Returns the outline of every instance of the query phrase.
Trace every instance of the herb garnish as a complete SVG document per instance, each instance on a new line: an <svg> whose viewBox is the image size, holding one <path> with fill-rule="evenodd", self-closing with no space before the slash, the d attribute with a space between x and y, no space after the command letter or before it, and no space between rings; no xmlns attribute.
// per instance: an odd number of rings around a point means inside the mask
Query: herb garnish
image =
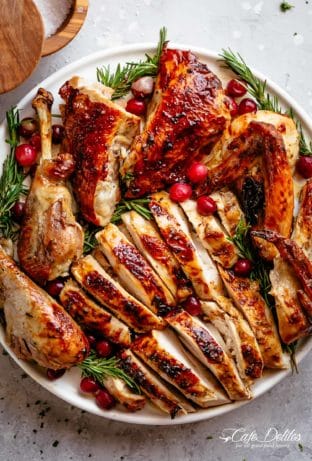
<svg viewBox="0 0 312 461"><path fill-rule="evenodd" d="M292 343L287 345L287 344L282 343L283 349L284 351L289 354L291 363L292 373L295 371L297 374L299 373L298 366L296 359L296 352L298 344L298 342L296 341Z"/></svg>
<svg viewBox="0 0 312 461"><path fill-rule="evenodd" d="M19 141L18 129L19 125L19 113L16 107L12 107L6 114L9 138L5 141L10 145L10 152L3 164L3 169L0 181L0 234L5 238L16 239L18 228L11 218L11 209L20 196L27 194L27 189L23 183L25 178L22 168L15 162L15 149Z"/></svg>
<svg viewBox="0 0 312 461"><path fill-rule="evenodd" d="M239 251L239 256L250 260L253 264L253 268L250 274L250 279L255 280L259 282L260 292L267 305L272 311L274 316L276 317L275 304L273 296L270 295L271 283L269 273L272 268L270 264L260 258L256 250L253 246L249 233L251 226L245 223L242 218L237 225L235 235L228 239L235 244ZM296 371L298 374L298 368L295 353L296 355L297 341L289 345L282 343L283 350L289 354L292 371Z"/></svg>
<svg viewBox="0 0 312 461"><path fill-rule="evenodd" d="M266 303L270 308L274 307L273 299L269 293L271 288L271 284L269 276L269 272L271 268L270 265L260 258L252 244L249 232L251 227L250 225L245 223L243 219L240 219L236 229L235 235L233 237L229 237L229 240L233 242L238 248L240 257L246 258L250 260L253 264L253 268L250 274L250 279L255 280L259 282L260 292Z"/></svg>
<svg viewBox="0 0 312 461"><path fill-rule="evenodd" d="M134 210L144 218L150 220L152 215L148 207L150 199L148 198L142 198L129 200L122 199L117 205L114 213L111 219L111 223L118 223L121 219L122 214L128 211Z"/></svg>
<svg viewBox="0 0 312 461"><path fill-rule="evenodd" d="M285 12L295 7L291 4L285 1L283 1L280 5L280 10L283 12Z"/></svg>
<svg viewBox="0 0 312 461"><path fill-rule="evenodd" d="M109 377L122 379L131 389L140 394L140 389L133 379L125 373L122 369L118 367L119 361L116 357L106 358L99 358L93 350L88 357L81 363L77 365L82 371L82 377L91 377L101 384L104 384L105 378Z"/></svg>
<svg viewBox="0 0 312 461"><path fill-rule="evenodd" d="M97 232L98 232L103 228L89 224L84 228L84 240L83 253L86 254L93 250L97 244L98 243L95 236Z"/></svg>
<svg viewBox="0 0 312 461"><path fill-rule="evenodd" d="M145 55L146 59L144 61L134 62L127 62L122 68L119 63L114 73L110 71L110 66L104 66L101 68L97 68L97 80L106 86L115 89L111 99L117 99L125 95L129 92L132 83L141 77L146 76L156 76L158 72L159 61L163 48L167 42L166 38L167 32L166 27L161 27L159 35L159 40L156 53L154 56Z"/></svg>
<svg viewBox="0 0 312 461"><path fill-rule="evenodd" d="M235 53L229 49L227 50L223 49L220 56L226 65L228 67L238 75L246 84L247 89L250 95L254 97L257 102L260 109L267 110L287 115L293 119L299 132L299 146L300 154L304 156L312 156L312 141L307 141L303 133L303 128L301 122L299 121L291 108L285 111L281 107L277 96L270 95L266 90L267 81L262 81L255 76L242 57L239 53Z"/></svg>

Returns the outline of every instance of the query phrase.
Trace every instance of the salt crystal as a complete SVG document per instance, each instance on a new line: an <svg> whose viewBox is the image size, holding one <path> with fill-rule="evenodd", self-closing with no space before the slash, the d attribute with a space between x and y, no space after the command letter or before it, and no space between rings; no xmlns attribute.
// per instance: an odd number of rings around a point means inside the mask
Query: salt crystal
<svg viewBox="0 0 312 461"><path fill-rule="evenodd" d="M45 34L46 38L54 35L59 28L63 24L67 17L73 4L73 0L34 0L35 3L43 19L44 26L45 30Z"/></svg>

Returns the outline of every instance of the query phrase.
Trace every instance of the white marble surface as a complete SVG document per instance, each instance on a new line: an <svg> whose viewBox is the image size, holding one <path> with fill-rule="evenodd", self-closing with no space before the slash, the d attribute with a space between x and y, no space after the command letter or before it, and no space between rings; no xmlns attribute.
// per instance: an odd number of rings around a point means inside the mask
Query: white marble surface
<svg viewBox="0 0 312 461"><path fill-rule="evenodd" d="M253 461L282 459L288 461L312 459L312 393L311 380L312 368L311 354L300 365L300 373L288 378L264 396L237 411L213 420L191 425L159 428L132 426L111 422L106 419L85 414L52 396L28 378L5 355L0 355L0 461L75 460L153 461L164 460L210 460ZM77 38L64 50L42 60L35 72L21 87L4 96L0 96L0 120L4 115L6 108L15 103L30 89L41 80L66 64L95 51L117 45L146 41L155 41L160 27L166 25L172 40L217 50L229 46L234 50L240 51L250 65L254 66L277 82L293 96L312 117L311 58L312 36L312 1L292 0L295 8L285 14L279 11L280 1L204 0L118 0L111 2L100 0L90 0L90 9L85 25ZM242 448L231 442L224 443L220 438L225 428L245 428L246 433L257 432L259 437L264 437L271 426L281 434L287 429L296 431L301 437L301 450L297 442L282 442L279 447L252 448L252 443Z"/></svg>

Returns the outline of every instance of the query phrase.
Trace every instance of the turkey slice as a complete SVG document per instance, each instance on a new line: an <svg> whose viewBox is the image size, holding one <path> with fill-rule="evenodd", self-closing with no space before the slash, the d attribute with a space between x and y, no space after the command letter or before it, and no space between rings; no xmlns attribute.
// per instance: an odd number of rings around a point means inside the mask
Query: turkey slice
<svg viewBox="0 0 312 461"><path fill-rule="evenodd" d="M251 398L250 393L242 381L234 363L230 356L222 339L212 325L205 324L185 311L169 314L166 319L179 335L186 346L199 361L209 369L220 382L229 396L231 400L242 400Z"/></svg>
<svg viewBox="0 0 312 461"><path fill-rule="evenodd" d="M161 332L155 330L136 339L132 345L131 349L137 355L159 374L160 376L174 386L187 398L204 408L229 402L227 398L219 388L211 377L208 371L202 374L202 367L197 367L195 357L191 362L185 353L175 334L169 330Z"/></svg>
<svg viewBox="0 0 312 461"><path fill-rule="evenodd" d="M80 285L102 304L110 309L119 319L123 321L137 332L141 332L148 331L154 328L163 328L165 324L163 320L152 312L145 306L124 290L122 286L109 275L90 254L80 260L72 266L72 274Z"/></svg>

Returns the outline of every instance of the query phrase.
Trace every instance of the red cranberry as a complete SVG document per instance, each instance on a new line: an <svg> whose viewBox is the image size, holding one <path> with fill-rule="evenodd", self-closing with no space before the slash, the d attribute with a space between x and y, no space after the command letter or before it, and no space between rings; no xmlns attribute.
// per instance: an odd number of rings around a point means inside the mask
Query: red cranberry
<svg viewBox="0 0 312 461"><path fill-rule="evenodd" d="M112 347L110 343L108 341L104 340L99 340L101 341L97 341L95 348L98 355L99 356L103 358L109 357L111 355L112 351Z"/></svg>
<svg viewBox="0 0 312 461"><path fill-rule="evenodd" d="M298 160L296 164L296 168L298 172L303 178L308 179L312 177L312 156L301 156Z"/></svg>
<svg viewBox="0 0 312 461"><path fill-rule="evenodd" d="M248 259L239 259L235 264L233 269L235 274L235 275L245 277L249 276L251 271L252 271L252 262Z"/></svg>
<svg viewBox="0 0 312 461"><path fill-rule="evenodd" d="M131 113L138 116L144 115L146 111L146 104L144 100L135 98L133 98L127 101L126 110Z"/></svg>
<svg viewBox="0 0 312 461"><path fill-rule="evenodd" d="M225 100L225 104L229 110L232 117L235 117L238 113L238 105L236 101L232 98L228 96Z"/></svg>
<svg viewBox="0 0 312 461"><path fill-rule="evenodd" d="M60 144L64 138L65 130L63 126L58 124L54 124L53 126L52 124L52 142L55 144Z"/></svg>
<svg viewBox="0 0 312 461"><path fill-rule="evenodd" d="M170 199L175 202L183 202L190 198L192 195L192 189L190 185L185 183L176 183L171 186L169 191Z"/></svg>
<svg viewBox="0 0 312 461"><path fill-rule="evenodd" d="M229 81L226 88L226 94L232 97L240 97L245 95L247 91L247 89L245 85L240 81L236 79L233 79Z"/></svg>
<svg viewBox="0 0 312 461"><path fill-rule="evenodd" d="M31 137L29 140L29 144L35 148L37 152L41 151L41 137L39 133L35 132Z"/></svg>
<svg viewBox="0 0 312 461"><path fill-rule="evenodd" d="M82 379L80 383L80 390L85 393L94 393L100 390L100 387L96 380L90 377L86 377Z"/></svg>
<svg viewBox="0 0 312 461"><path fill-rule="evenodd" d="M15 222L20 223L22 220L24 214L25 208L25 202L19 201L18 202L17 200L11 209L11 212L12 218Z"/></svg>
<svg viewBox="0 0 312 461"><path fill-rule="evenodd" d="M154 85L154 81L152 77L150 76L144 76L133 82L131 86L131 90L135 97L140 98L151 95L153 92Z"/></svg>
<svg viewBox="0 0 312 461"><path fill-rule="evenodd" d="M207 166L200 162L193 162L190 166L187 171L187 176L190 181L194 183L198 183L203 181L206 179L208 171Z"/></svg>
<svg viewBox="0 0 312 461"><path fill-rule="evenodd" d="M92 335L87 335L87 338L89 343L90 349L95 349L96 343L96 338Z"/></svg>
<svg viewBox="0 0 312 461"><path fill-rule="evenodd" d="M114 407L116 403L115 400L106 390L102 389L96 393L96 399L95 399L98 406L102 409L108 410Z"/></svg>
<svg viewBox="0 0 312 461"><path fill-rule="evenodd" d="M21 144L16 147L15 152L15 158L18 164L24 167L28 167L32 165L36 162L37 153L35 148L32 145L28 144Z"/></svg>
<svg viewBox="0 0 312 461"><path fill-rule="evenodd" d="M34 118L30 117L26 117L28 118L24 118L20 123L18 131L19 131L20 136L24 137L25 138L30 138L34 132L38 129L38 125L37 121Z"/></svg>
<svg viewBox="0 0 312 461"><path fill-rule="evenodd" d="M201 304L200 300L196 297L192 295L191 295L184 301L183 305L185 309L189 314L194 315L196 316L201 314L202 313Z"/></svg>
<svg viewBox="0 0 312 461"><path fill-rule="evenodd" d="M55 370L51 369L47 369L46 374L48 379L52 381L57 379L63 376L66 370L65 369Z"/></svg>
<svg viewBox="0 0 312 461"><path fill-rule="evenodd" d="M217 211L217 207L216 203L211 197L207 196L202 196L197 199L197 209L198 213L204 216L207 216L212 214L216 212Z"/></svg>
<svg viewBox="0 0 312 461"><path fill-rule="evenodd" d="M241 115L248 113L257 112L257 105L255 101L249 98L245 98L241 100L238 107L238 113Z"/></svg>
<svg viewBox="0 0 312 461"><path fill-rule="evenodd" d="M58 278L55 279L47 282L46 287L45 287L47 292L53 297L55 298L58 297L64 287L64 281Z"/></svg>

